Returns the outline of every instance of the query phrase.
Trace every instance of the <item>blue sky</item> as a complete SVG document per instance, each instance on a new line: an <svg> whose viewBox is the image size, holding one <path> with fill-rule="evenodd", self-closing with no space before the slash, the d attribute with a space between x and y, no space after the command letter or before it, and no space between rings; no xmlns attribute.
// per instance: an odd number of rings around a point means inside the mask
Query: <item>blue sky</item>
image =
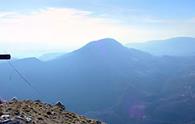
<svg viewBox="0 0 195 124"><path fill-rule="evenodd" d="M186 36L195 37L195 0L0 0L0 48L5 51L9 51L17 56L25 56L38 55L49 52L56 52L76 49L90 41L107 37L115 38L124 44L130 42L137 42L158 39L165 39L171 37Z"/></svg>
<svg viewBox="0 0 195 124"><path fill-rule="evenodd" d="M178 19L194 17L195 15L195 1L193 0L70 0L20 0L0 0L0 10L17 10L15 11L30 10L43 8L52 7L64 7L75 8L85 10L92 11L99 14L105 12L114 11L111 9L119 8L124 10L130 10L128 9L136 10L140 11L140 13L148 15L160 17L165 18L173 18Z"/></svg>

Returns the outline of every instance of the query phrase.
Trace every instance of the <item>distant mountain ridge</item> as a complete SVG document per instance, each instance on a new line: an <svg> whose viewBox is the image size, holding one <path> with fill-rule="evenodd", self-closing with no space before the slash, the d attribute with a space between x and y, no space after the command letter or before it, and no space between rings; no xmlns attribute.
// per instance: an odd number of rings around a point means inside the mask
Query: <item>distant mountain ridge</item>
<svg viewBox="0 0 195 124"><path fill-rule="evenodd" d="M150 41L141 43L130 43L126 45L130 48L133 48L144 51L150 53L154 55L161 56L165 55L172 56L195 56L195 38L187 37L178 37L174 38L163 40Z"/></svg>

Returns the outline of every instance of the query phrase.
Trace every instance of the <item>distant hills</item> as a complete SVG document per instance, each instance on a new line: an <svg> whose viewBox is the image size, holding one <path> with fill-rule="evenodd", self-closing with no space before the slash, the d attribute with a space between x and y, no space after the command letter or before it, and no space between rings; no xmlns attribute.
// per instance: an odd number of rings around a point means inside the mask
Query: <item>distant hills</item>
<svg viewBox="0 0 195 124"><path fill-rule="evenodd" d="M195 56L195 38L187 37L178 37L174 38L163 40L150 41L142 43L131 43L126 45L130 48L133 48L144 51L150 53L154 55L163 56L161 55L176 56Z"/></svg>
<svg viewBox="0 0 195 124"><path fill-rule="evenodd" d="M127 48L114 39L107 38L91 42L79 49L69 53L67 53L49 61L41 61L35 58L29 58L10 61L31 84L31 86L25 83L17 73L12 69L8 63L0 63L0 72L1 76L0 81L1 88L0 93L2 98L11 98L15 96L21 99L31 98L32 99L40 99L51 103L60 100L72 111L87 115L90 117L96 118L112 124L116 124L120 123L125 124L133 123L150 124L170 124L174 123L181 124L193 122L195 117L194 113L195 109L194 99L195 93L195 86L193 82L195 81L195 58L189 55L183 56L155 56L149 53L132 48Z"/></svg>

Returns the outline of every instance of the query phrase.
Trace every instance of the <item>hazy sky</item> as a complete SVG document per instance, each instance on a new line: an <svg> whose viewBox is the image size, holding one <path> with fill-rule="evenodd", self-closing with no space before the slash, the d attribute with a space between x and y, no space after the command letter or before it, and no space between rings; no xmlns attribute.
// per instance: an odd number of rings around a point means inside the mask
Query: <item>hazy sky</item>
<svg viewBox="0 0 195 124"><path fill-rule="evenodd" d="M157 39L162 39L179 36L188 36L195 37L195 0L0 0L0 52L10 52L16 56L37 55L48 52L64 51L78 48L90 41L91 41L107 37L111 37L120 41L121 43L145 41Z"/></svg>

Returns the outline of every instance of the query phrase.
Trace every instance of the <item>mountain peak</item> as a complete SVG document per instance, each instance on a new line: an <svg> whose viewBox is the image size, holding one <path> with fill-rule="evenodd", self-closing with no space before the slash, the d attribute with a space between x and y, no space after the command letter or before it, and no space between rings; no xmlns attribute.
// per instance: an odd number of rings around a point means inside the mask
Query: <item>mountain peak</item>
<svg viewBox="0 0 195 124"><path fill-rule="evenodd" d="M92 41L87 44L81 48L72 52L72 54L77 54L81 55L81 54L85 56L105 56L103 57L108 56L119 55L119 56L124 53L126 53L129 49L125 47L120 43L114 39L110 38L103 38L105 39L95 40L97 41Z"/></svg>
<svg viewBox="0 0 195 124"><path fill-rule="evenodd" d="M121 45L119 42L114 39L110 38L105 38L103 39L98 40L94 41L93 41L87 44L88 45Z"/></svg>
<svg viewBox="0 0 195 124"><path fill-rule="evenodd" d="M123 45L119 43L119 42L114 39L110 38L106 38L102 39L90 42L82 48L89 49L96 49L100 48L103 49L101 48L108 49L119 48L123 47Z"/></svg>

